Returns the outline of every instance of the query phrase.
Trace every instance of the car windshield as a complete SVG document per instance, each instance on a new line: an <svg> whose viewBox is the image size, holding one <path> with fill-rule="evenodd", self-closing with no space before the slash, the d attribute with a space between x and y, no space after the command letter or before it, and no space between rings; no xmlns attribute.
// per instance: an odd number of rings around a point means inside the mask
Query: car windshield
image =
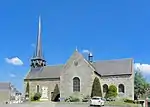
<svg viewBox="0 0 150 107"><path fill-rule="evenodd" d="M99 100L101 98L91 98L94 100Z"/></svg>

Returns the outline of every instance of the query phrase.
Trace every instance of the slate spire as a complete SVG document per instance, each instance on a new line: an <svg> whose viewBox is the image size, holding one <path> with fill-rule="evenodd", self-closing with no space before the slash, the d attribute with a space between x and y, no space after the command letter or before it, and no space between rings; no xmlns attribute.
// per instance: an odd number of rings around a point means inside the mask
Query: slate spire
<svg viewBox="0 0 150 107"><path fill-rule="evenodd" d="M41 17L39 16L38 30L37 41L35 53L32 59L31 60L31 67L35 67L33 68L38 67L46 66L46 62L43 57L42 48L42 44L41 31Z"/></svg>

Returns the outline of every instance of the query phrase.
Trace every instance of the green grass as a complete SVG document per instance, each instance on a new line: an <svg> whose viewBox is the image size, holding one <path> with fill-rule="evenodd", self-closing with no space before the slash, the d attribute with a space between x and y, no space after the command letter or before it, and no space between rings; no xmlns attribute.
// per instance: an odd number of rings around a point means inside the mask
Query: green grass
<svg viewBox="0 0 150 107"><path fill-rule="evenodd" d="M137 104L127 103L119 101L113 101L111 102L106 102L105 105L114 106L127 106L127 105L131 107L137 107Z"/></svg>

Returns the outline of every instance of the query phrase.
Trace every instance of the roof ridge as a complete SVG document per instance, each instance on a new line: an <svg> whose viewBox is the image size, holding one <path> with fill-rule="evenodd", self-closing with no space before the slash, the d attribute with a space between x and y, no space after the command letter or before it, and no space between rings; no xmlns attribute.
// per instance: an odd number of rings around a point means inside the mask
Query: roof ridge
<svg viewBox="0 0 150 107"><path fill-rule="evenodd" d="M130 60L128 59L133 60L133 58L117 58L119 59L114 59L102 60L97 60L92 62L94 63L98 62L111 61L115 61L126 60Z"/></svg>
<svg viewBox="0 0 150 107"><path fill-rule="evenodd" d="M55 65L48 65L44 67L47 67L58 66L63 66L65 64L57 64Z"/></svg>

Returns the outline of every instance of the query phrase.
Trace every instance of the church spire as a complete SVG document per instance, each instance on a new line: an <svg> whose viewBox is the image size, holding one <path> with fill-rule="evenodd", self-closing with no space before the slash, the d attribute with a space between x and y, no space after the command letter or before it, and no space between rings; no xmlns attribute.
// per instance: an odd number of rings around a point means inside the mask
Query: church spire
<svg viewBox="0 0 150 107"><path fill-rule="evenodd" d="M37 41L35 54L34 55L32 60L31 58L31 67L35 67L33 68L37 67L41 67L46 66L46 62L43 58L42 47L42 43L40 42L42 42L41 38L42 40L41 35L41 17L39 16L38 30Z"/></svg>
<svg viewBox="0 0 150 107"><path fill-rule="evenodd" d="M37 43L36 48L36 52L35 57L40 58L44 57L42 55L42 48L41 44L42 46L41 41L41 17L39 15L39 21L38 30Z"/></svg>

